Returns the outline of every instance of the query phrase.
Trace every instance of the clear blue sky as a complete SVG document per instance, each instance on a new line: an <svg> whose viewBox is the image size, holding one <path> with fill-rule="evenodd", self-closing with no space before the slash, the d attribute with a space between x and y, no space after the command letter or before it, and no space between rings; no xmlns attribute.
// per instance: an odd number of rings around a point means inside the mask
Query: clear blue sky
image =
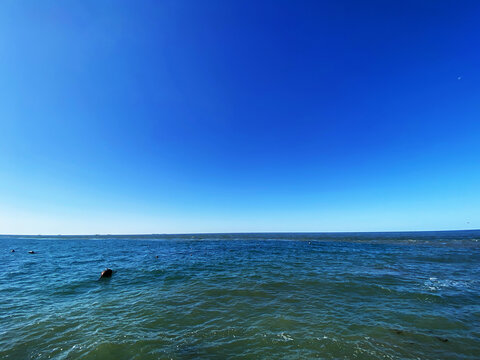
<svg viewBox="0 0 480 360"><path fill-rule="evenodd" d="M0 233L42 234L276 231L348 231L454 229L480 228L480 1L112 1L4 1L0 2Z"/></svg>

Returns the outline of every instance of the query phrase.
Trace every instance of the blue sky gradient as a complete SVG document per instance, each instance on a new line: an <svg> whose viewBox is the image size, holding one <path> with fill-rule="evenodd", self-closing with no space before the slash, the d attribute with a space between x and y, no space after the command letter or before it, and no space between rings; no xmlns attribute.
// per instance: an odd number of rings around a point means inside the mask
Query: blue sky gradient
<svg viewBox="0 0 480 360"><path fill-rule="evenodd" d="M480 227L480 1L203 1L2 1L0 10L0 233L34 234L151 233L283 231L366 231L468 229Z"/></svg>

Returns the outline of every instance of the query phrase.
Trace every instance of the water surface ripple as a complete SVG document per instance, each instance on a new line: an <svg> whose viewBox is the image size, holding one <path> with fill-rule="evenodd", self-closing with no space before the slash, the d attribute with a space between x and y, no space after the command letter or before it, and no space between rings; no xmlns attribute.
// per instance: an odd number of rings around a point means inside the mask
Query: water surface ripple
<svg viewBox="0 0 480 360"><path fill-rule="evenodd" d="M233 234L55 237L0 236L0 359L230 359L479 359L480 352L480 231L456 231L452 232L309 234ZM99 273L107 266L117 271L110 280L98 281Z"/></svg>

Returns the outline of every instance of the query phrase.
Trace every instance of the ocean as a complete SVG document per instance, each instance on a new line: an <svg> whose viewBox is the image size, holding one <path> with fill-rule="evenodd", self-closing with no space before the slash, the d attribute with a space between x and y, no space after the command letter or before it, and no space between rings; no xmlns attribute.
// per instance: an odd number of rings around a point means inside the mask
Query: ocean
<svg viewBox="0 0 480 360"><path fill-rule="evenodd" d="M449 231L445 232L358 233L295 233L99 236L0 236L0 359L347 359L480 359L480 231ZM112 278L99 280L100 272L108 267L114 270Z"/></svg>

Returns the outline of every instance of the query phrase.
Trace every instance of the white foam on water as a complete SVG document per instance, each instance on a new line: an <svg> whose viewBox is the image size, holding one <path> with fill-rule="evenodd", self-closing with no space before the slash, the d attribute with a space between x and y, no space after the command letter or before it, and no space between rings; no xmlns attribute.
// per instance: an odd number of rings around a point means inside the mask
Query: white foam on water
<svg viewBox="0 0 480 360"><path fill-rule="evenodd" d="M281 333L277 336L280 337L283 341L287 342L289 341L293 341L294 339L289 335L284 332Z"/></svg>

